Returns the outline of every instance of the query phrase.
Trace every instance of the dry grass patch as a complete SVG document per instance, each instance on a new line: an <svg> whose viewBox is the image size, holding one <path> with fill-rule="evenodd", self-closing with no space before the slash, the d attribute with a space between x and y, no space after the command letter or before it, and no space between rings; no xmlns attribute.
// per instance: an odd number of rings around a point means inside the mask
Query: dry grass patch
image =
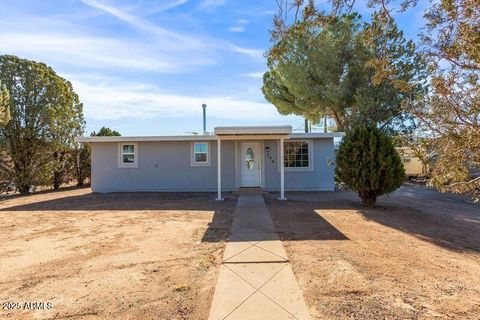
<svg viewBox="0 0 480 320"><path fill-rule="evenodd" d="M314 317L321 319L478 319L480 314L480 208L452 201L443 201L426 196L401 194L383 199L377 209L362 210L356 197L332 195L319 193L308 196L289 194L291 201L283 203L269 198L268 206L277 229L280 233L299 284L303 288L306 301Z"/></svg>
<svg viewBox="0 0 480 320"><path fill-rule="evenodd" d="M0 310L0 318L25 319L63 319L202 319L207 318L226 238L229 233L235 201L215 202L210 194L150 194L146 193L101 195L91 193L87 188L67 191L40 194L27 197L11 198L0 203L0 255L2 259L0 277L0 302L18 302L35 301L52 302L53 308L49 310Z"/></svg>

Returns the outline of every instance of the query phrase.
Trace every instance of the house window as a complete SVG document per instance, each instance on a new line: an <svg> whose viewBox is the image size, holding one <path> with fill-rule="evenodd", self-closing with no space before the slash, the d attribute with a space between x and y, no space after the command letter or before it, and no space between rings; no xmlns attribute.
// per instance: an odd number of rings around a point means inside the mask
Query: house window
<svg viewBox="0 0 480 320"><path fill-rule="evenodd" d="M194 142L192 145L192 154L191 165L194 166L209 166L210 164L209 149L209 143L207 142Z"/></svg>
<svg viewBox="0 0 480 320"><path fill-rule="evenodd" d="M138 163L137 154L137 144L135 143L121 143L123 144L119 144L119 167L127 168L131 168L132 167L136 168Z"/></svg>
<svg viewBox="0 0 480 320"><path fill-rule="evenodd" d="M284 141L284 167L288 170L297 171L308 170L312 170L312 148L310 140L292 140L290 141Z"/></svg>

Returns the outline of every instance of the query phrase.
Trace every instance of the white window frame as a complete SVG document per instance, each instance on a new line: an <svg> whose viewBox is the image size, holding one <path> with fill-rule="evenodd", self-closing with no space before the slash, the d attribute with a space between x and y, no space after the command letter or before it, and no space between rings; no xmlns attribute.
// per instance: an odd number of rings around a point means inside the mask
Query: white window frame
<svg viewBox="0 0 480 320"><path fill-rule="evenodd" d="M118 144L118 167L121 168L138 168L138 144L135 142L124 142ZM132 163L124 163L123 160L123 146L125 146L126 145L133 145L134 147L134 154L133 152L134 158L134 162Z"/></svg>
<svg viewBox="0 0 480 320"><path fill-rule="evenodd" d="M190 151L191 156L190 163L191 167L210 167L211 165L211 155L210 157L211 151L211 145L209 141L192 141L190 147ZM198 144L205 144L207 148L206 155L206 161L204 162L199 162L195 161L195 145Z"/></svg>
<svg viewBox="0 0 480 320"><path fill-rule="evenodd" d="M307 172L314 171L314 161L313 144L313 140L311 139L286 139L285 138L284 143L288 142L303 141L308 143L308 160L309 166L307 167L284 167L285 172ZM277 144L277 168L279 172L280 170L280 165L281 161L280 156L280 141L278 141Z"/></svg>

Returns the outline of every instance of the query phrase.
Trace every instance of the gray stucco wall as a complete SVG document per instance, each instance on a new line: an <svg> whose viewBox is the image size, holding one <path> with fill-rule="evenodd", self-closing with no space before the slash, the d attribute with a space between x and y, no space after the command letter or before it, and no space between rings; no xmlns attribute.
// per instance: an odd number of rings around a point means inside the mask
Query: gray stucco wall
<svg viewBox="0 0 480 320"><path fill-rule="evenodd" d="M138 142L138 168L118 168L118 143L92 143L92 191L97 192L140 191L217 191L217 147L215 141L210 141L210 151L211 167L191 167L191 141L176 141L174 142ZM225 140L222 144L222 184L225 191L234 189L235 184L235 142Z"/></svg>
<svg viewBox="0 0 480 320"><path fill-rule="evenodd" d="M170 141L168 142L138 142L138 168L118 168L118 144L113 142L92 143L92 191L97 192L148 191L192 191L213 192L217 190L217 148L216 141L210 141L210 167L191 167L191 141ZM327 163L334 160L333 138L323 138L321 139L312 139L313 143L313 171L297 172L291 172L285 171L285 191L300 190L325 191L334 189L334 167ZM279 140L268 140L264 142L264 147L270 147L269 155L273 158L274 164L264 155L264 187L270 191L278 191L280 187L280 174L278 156ZM235 141L222 141L222 191L230 191L236 188L235 159Z"/></svg>
<svg viewBox="0 0 480 320"><path fill-rule="evenodd" d="M285 168L285 191L330 191L334 190L334 166L329 164L329 159L331 163L335 160L333 138L324 138L320 139L312 139L313 143L313 171L304 171L290 172ZM265 157L265 189L278 191L280 187L280 168L278 164L279 146L279 141L265 141L265 147L268 146L270 155L275 161L275 163L268 163L268 157Z"/></svg>

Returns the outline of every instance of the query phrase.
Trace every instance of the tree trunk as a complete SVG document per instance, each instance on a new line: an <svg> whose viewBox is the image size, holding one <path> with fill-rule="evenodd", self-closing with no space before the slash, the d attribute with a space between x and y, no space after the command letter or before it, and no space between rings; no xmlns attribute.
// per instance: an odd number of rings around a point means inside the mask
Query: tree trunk
<svg viewBox="0 0 480 320"><path fill-rule="evenodd" d="M58 190L60 187L64 179L65 175L65 158L66 154L65 152L61 152L59 153L55 152L53 156L53 157L58 163L61 166L59 170L53 172L53 186L54 190Z"/></svg>
<svg viewBox="0 0 480 320"><path fill-rule="evenodd" d="M24 195L28 195L30 192L30 185L21 185L17 187L18 190L20 194Z"/></svg>
<svg viewBox="0 0 480 320"><path fill-rule="evenodd" d="M53 189L56 190L60 189L60 185L62 184L62 174L59 172L54 172L53 175Z"/></svg>
<svg viewBox="0 0 480 320"><path fill-rule="evenodd" d="M335 122L337 129L339 132L343 132L344 131L344 127L343 122L335 111L334 113L333 111L332 116L332 117Z"/></svg>
<svg viewBox="0 0 480 320"><path fill-rule="evenodd" d="M377 195L375 191L368 190L370 191L360 191L358 194L362 201L362 205L367 208L373 207L376 203Z"/></svg>
<svg viewBox="0 0 480 320"><path fill-rule="evenodd" d="M426 178L428 176L427 167L428 166L427 162L422 161L422 168L423 174Z"/></svg>

